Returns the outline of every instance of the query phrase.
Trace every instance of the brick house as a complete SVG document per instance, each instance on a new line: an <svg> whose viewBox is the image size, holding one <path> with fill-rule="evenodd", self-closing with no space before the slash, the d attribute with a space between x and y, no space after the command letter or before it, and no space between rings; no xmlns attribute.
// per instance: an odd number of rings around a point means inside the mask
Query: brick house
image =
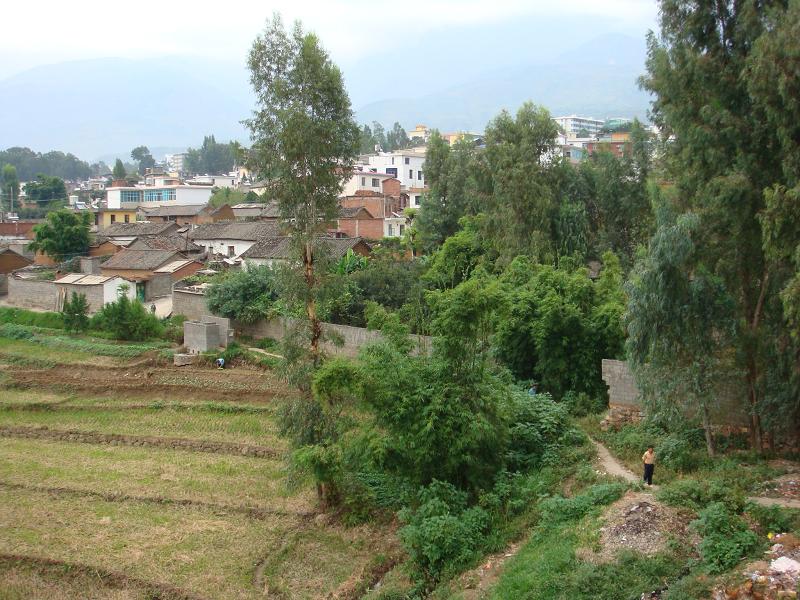
<svg viewBox="0 0 800 600"><path fill-rule="evenodd" d="M203 247L208 253L231 257L239 256L261 239L279 236L279 230L278 223L274 221L254 221L250 222L220 222L201 225L192 230L188 234L189 239L198 245Z"/></svg>
<svg viewBox="0 0 800 600"><path fill-rule="evenodd" d="M352 207L340 207L338 217L335 225L335 229L340 232L351 238L356 238L361 237L373 240L381 239L384 235L384 218L376 218L365 206L354 206Z"/></svg>
<svg viewBox="0 0 800 600"><path fill-rule="evenodd" d="M16 270L28 266L34 262L30 259L8 248L0 248L0 274L8 274Z"/></svg>

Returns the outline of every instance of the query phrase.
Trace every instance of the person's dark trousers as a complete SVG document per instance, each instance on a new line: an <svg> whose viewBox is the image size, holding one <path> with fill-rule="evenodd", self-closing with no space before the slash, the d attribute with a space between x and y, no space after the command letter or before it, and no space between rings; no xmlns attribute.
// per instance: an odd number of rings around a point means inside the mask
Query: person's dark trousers
<svg viewBox="0 0 800 600"><path fill-rule="evenodd" d="M644 480L648 485L652 485L652 480L654 469L654 464L644 464Z"/></svg>

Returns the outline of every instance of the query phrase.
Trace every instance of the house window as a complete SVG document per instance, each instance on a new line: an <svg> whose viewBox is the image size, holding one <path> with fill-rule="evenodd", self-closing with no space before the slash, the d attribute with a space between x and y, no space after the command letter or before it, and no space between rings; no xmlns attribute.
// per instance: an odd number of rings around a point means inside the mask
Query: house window
<svg viewBox="0 0 800 600"><path fill-rule="evenodd" d="M420 169L420 171L418 171L418 180L422 180L423 178L423 173Z"/></svg>
<svg viewBox="0 0 800 600"><path fill-rule="evenodd" d="M405 227L404 225L399 225L399 236L403 237Z"/></svg>
<svg viewBox="0 0 800 600"><path fill-rule="evenodd" d="M418 196L414 196L414 204L417 208L418 207L421 205L421 196L417 195Z"/></svg>
<svg viewBox="0 0 800 600"><path fill-rule="evenodd" d="M413 170L409 170L409 179L412 179L413 181Z"/></svg>
<svg viewBox="0 0 800 600"><path fill-rule="evenodd" d="M395 177L397 177L398 171L399 170L395 167L391 167L386 169L386 174Z"/></svg>
<svg viewBox="0 0 800 600"><path fill-rule="evenodd" d="M392 224L388 224L388 235L389 237L393 236L393 226Z"/></svg>
<svg viewBox="0 0 800 600"><path fill-rule="evenodd" d="M393 165L395 162L395 158L393 157L391 157L391 164Z"/></svg>
<svg viewBox="0 0 800 600"><path fill-rule="evenodd" d="M372 178L372 187L379 187L379 179L377 178Z"/></svg>
<svg viewBox="0 0 800 600"><path fill-rule="evenodd" d="M228 246L228 257L233 257L235 254L235 246Z"/></svg>
<svg viewBox="0 0 800 600"><path fill-rule="evenodd" d="M111 214L110 217L110 223L113 224L116 222L116 216L115 214Z"/></svg>
<svg viewBox="0 0 800 600"><path fill-rule="evenodd" d="M410 159L409 157L405 157L405 161L404 161L406 165L410 164Z"/></svg>
<svg viewBox="0 0 800 600"><path fill-rule="evenodd" d="M366 179L367 178L363 177L361 179L361 184L362 186L366 186Z"/></svg>
<svg viewBox="0 0 800 600"><path fill-rule="evenodd" d="M128 214L125 214L124 217L124 221L125 223L129 223L130 222L130 218Z"/></svg>
<svg viewBox="0 0 800 600"><path fill-rule="evenodd" d="M98 226L99 224L99 213L94 213L94 225Z"/></svg>

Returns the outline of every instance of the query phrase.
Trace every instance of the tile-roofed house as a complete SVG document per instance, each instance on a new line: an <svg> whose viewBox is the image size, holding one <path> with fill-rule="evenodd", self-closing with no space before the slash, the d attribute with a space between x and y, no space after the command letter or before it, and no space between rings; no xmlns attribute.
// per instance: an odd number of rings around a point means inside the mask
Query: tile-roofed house
<svg viewBox="0 0 800 600"><path fill-rule="evenodd" d="M265 221L254 221L252 222L223 222L201 225L189 232L189 238L197 244L202 246L211 254L218 254L231 257L238 256L247 250L256 242L265 238L275 237L279 235L279 228L277 222Z"/></svg>
<svg viewBox="0 0 800 600"><path fill-rule="evenodd" d="M237 220L280 220L280 211L277 201L272 201L267 203L241 203L233 206L232 208L234 215Z"/></svg>
<svg viewBox="0 0 800 600"><path fill-rule="evenodd" d="M147 220L155 222L173 222L183 225L196 225L234 219L235 215L230 205L225 204L219 207L214 207L208 204L204 205L169 205L142 209Z"/></svg>
<svg viewBox="0 0 800 600"><path fill-rule="evenodd" d="M116 223L108 227L103 230L103 236L108 239L112 239L116 241L132 241L136 238L142 236L164 235L171 232L175 232L179 228L177 224L170 222L165 223L145 222L136 222L134 223Z"/></svg>
<svg viewBox="0 0 800 600"><path fill-rule="evenodd" d="M117 275L136 282L137 295L141 300L146 300L171 293L171 287L175 277L174 273L159 271L161 268L177 261L186 261L187 257L175 250L143 250L125 249L101 265L101 274L110 276ZM191 260L191 264L181 267L180 277L187 277L203 267L202 263Z"/></svg>
<svg viewBox="0 0 800 600"><path fill-rule="evenodd" d="M182 235L174 234L171 233L166 235L152 236L143 236L138 238L127 247L132 250L175 250L190 254L202 254L203 248Z"/></svg>
<svg viewBox="0 0 800 600"><path fill-rule="evenodd" d="M64 301L70 298L73 293L81 294L86 297L88 304L88 312L93 313L98 311L106 304L116 301L123 292L123 286L127 286L127 294L132 300L135 296L135 283L118 276L109 276L80 273L70 273L54 281L56 292L56 310L62 310Z"/></svg>
<svg viewBox="0 0 800 600"><path fill-rule="evenodd" d="M280 263L287 262L293 258L291 243L291 238L287 236L268 238L259 241L241 255L242 259L247 263L259 265ZM323 245L332 260L338 260L351 250L362 256L368 256L371 252L371 247L361 238L342 238L318 237L318 242Z"/></svg>

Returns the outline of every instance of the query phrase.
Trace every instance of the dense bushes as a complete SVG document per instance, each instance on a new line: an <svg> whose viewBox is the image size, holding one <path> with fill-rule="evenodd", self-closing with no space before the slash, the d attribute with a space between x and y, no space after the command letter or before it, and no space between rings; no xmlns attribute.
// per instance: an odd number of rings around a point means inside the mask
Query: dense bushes
<svg viewBox="0 0 800 600"><path fill-rule="evenodd" d="M91 320L92 328L108 330L116 339L131 341L141 341L160 336L163 332L163 327L159 319L145 308L141 302L137 300L131 301L125 293L114 302L105 305Z"/></svg>
<svg viewBox="0 0 800 600"><path fill-rule="evenodd" d="M699 513L699 519L693 522L692 526L703 538L699 546L699 550L703 561L710 573L720 573L728 570L735 566L741 558L754 549L758 541L756 534L748 528L747 524L742 518L731 512L727 506L719 501L709 505Z"/></svg>
<svg viewBox="0 0 800 600"><path fill-rule="evenodd" d="M253 323L269 315L278 296L278 279L277 272L269 266L248 265L247 269L230 273L222 281L211 286L208 290L206 296L208 307L215 314L225 317L238 320L244 323Z"/></svg>

